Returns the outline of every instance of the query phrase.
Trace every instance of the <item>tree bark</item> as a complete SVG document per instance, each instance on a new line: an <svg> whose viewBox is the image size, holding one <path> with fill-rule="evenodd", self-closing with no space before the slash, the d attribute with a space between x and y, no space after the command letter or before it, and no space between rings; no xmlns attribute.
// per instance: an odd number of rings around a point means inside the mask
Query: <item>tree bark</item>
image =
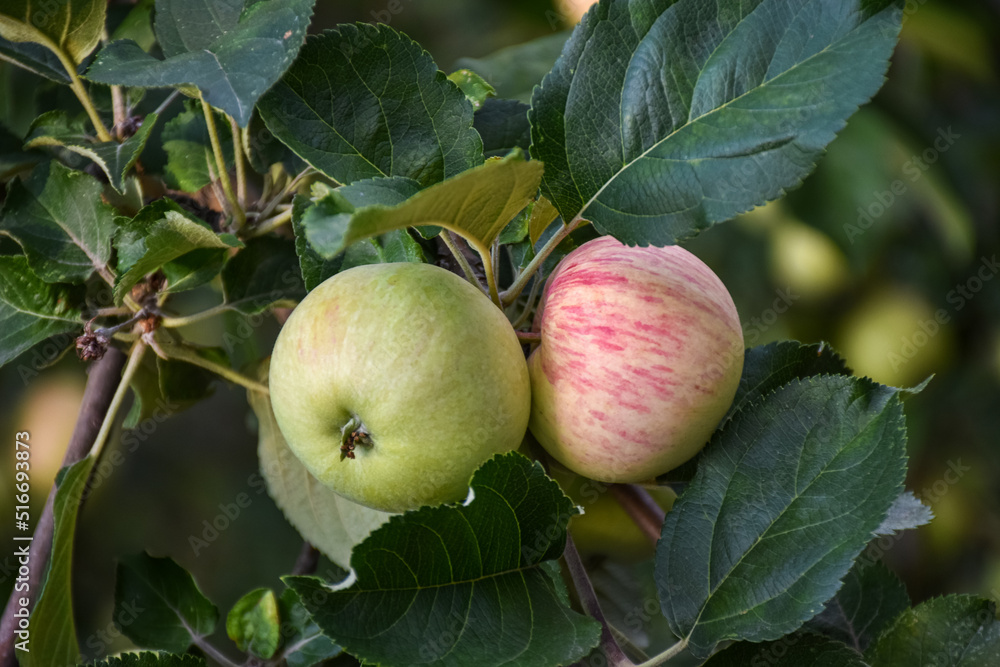
<svg viewBox="0 0 1000 667"><path fill-rule="evenodd" d="M79 416L62 462L62 468L71 465L83 459L89 452L100 429L113 397L118 387L127 356L115 347L111 345L102 359L91 365ZM51 552L54 527L53 506L57 488L53 485L35 529L34 537L30 544L29 557L28 592L13 591L0 620L0 667L17 667L14 645L17 623L14 614L19 606L17 598L26 597L30 599L29 608L34 607Z"/></svg>

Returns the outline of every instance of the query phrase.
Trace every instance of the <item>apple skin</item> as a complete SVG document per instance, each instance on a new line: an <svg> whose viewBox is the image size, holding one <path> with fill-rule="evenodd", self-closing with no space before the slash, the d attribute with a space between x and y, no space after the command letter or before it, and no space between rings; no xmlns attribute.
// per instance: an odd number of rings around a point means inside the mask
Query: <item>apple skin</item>
<svg viewBox="0 0 1000 667"><path fill-rule="evenodd" d="M733 401L742 371L744 352L741 322L730 294L716 275L694 255L678 246L631 248L606 235L586 243L566 256L546 283L537 323L542 340L529 359L532 389L531 431L550 454L573 472L598 481L632 483L651 479L687 461L704 446Z"/></svg>
<svg viewBox="0 0 1000 667"><path fill-rule="evenodd" d="M530 410L530 383L522 347L506 317L490 300L468 282L439 267L424 264L402 263L359 266L337 274L315 288L295 309L278 336L272 356L269 385L275 418L290 448L316 478L344 497L377 510L397 512L464 499L474 470L493 455L519 447L525 433ZM354 418L359 419L371 445L356 445L353 458L342 458L343 428Z"/></svg>

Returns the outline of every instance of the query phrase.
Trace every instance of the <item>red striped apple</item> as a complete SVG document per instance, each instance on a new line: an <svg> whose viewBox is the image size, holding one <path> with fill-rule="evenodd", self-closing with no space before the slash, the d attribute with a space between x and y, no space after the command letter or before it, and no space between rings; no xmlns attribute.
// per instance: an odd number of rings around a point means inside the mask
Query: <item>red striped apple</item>
<svg viewBox="0 0 1000 667"><path fill-rule="evenodd" d="M572 472L603 482L639 482L663 474L691 458L704 446L734 399L743 367L743 338L739 317L729 292L717 276L693 254L679 247L628 247L611 237L600 237L569 253L548 280L539 311L540 344L528 360L533 394L529 428L546 450Z"/></svg>

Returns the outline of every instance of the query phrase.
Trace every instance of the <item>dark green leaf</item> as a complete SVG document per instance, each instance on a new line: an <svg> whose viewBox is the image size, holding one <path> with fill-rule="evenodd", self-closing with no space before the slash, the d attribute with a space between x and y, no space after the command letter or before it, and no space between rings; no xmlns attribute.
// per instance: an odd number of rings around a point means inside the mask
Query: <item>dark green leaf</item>
<svg viewBox="0 0 1000 667"><path fill-rule="evenodd" d="M270 589L262 588L248 593L237 601L227 616L226 625L228 637L235 642L239 649L266 660L275 655L281 638L281 619L279 613L277 598Z"/></svg>
<svg viewBox="0 0 1000 667"><path fill-rule="evenodd" d="M55 161L35 167L28 180L11 182L0 220L0 231L14 238L23 248L33 271L46 282L83 282L97 270L110 277L107 265L111 255L111 240L115 227L112 209L101 201L102 186L98 181L81 172L70 170Z"/></svg>
<svg viewBox="0 0 1000 667"><path fill-rule="evenodd" d="M546 163L543 190L567 221L578 215L630 245L671 244L777 197L801 182L851 114L880 88L897 38L903 4L898 0L725 0L656 0L640 3L603 0L578 25L555 66L532 96L532 156Z"/></svg>
<svg viewBox="0 0 1000 667"><path fill-rule="evenodd" d="M569 36L569 32L560 32L524 43L504 48L481 58L462 58L455 63L455 68L469 68L482 76L496 89L498 97L515 99L527 103L531 98L532 90L552 68L560 54Z"/></svg>
<svg viewBox="0 0 1000 667"><path fill-rule="evenodd" d="M269 131L260 115L259 109L255 109L244 137L244 149L251 167L260 174L266 174L272 165L280 163L284 166L286 172L290 174L296 174L308 167L293 151L280 141Z"/></svg>
<svg viewBox="0 0 1000 667"><path fill-rule="evenodd" d="M776 641L757 644L746 642L737 643L711 658L703 667L868 667L859 654L837 642L811 633L798 633L780 639Z"/></svg>
<svg viewBox="0 0 1000 667"><path fill-rule="evenodd" d="M967 595L952 595L927 601L902 613L869 650L866 656L871 667L992 667L1000 663L1000 624L997 620L995 602Z"/></svg>
<svg viewBox="0 0 1000 667"><path fill-rule="evenodd" d="M795 341L780 341L765 345L749 348L745 352L742 376L732 405L727 415L727 419L742 408L774 391L790 381L823 374L838 375L850 375L851 371L844 360L825 343L813 344L802 344Z"/></svg>
<svg viewBox="0 0 1000 667"><path fill-rule="evenodd" d="M532 200L536 193L543 166L535 161L527 162L519 152L501 160L490 160L483 165L425 189L397 206L370 206L354 210L351 202L338 190L325 197L304 213L302 223L309 241L321 256L332 257L356 241L407 227L434 225L444 227L458 233L480 248L487 248L516 214Z"/></svg>
<svg viewBox="0 0 1000 667"><path fill-rule="evenodd" d="M599 639L599 624L567 608L541 563L557 558L564 548L567 521L577 510L554 482L546 477L540 466L515 453L495 456L473 475L471 503L425 508L394 517L353 550L351 585L329 588L319 578L289 577L285 581L297 591L322 631L361 659L384 665L413 665L416 659L423 665L540 665L567 664L587 654ZM485 628L502 628L503 632L483 632Z"/></svg>
<svg viewBox="0 0 1000 667"><path fill-rule="evenodd" d="M213 280L222 270L228 253L225 249L205 248L192 251L163 265L161 268L167 280L167 287L165 291L174 293L193 289Z"/></svg>
<svg viewBox="0 0 1000 667"><path fill-rule="evenodd" d="M155 558L145 554L124 559L118 566L115 590L115 620L123 616L127 607L143 609L142 613L129 615L133 622L118 624L123 634L140 647L156 649L176 653L184 653L196 637L201 638L211 635L218 619L218 610L200 591L190 574L169 558Z"/></svg>
<svg viewBox="0 0 1000 667"><path fill-rule="evenodd" d="M884 519L893 500L900 494L905 473L905 426L898 391L850 376L824 375L791 381L757 402L753 411L740 411L713 437L700 461L695 478L666 517L656 555L656 574L662 608L674 634L687 639L691 652L705 658L718 643L729 639L756 641L774 640L802 626L834 595L852 563Z"/></svg>
<svg viewBox="0 0 1000 667"><path fill-rule="evenodd" d="M440 72L429 54L413 41L385 25L345 25L309 40L291 69L260 102L259 110L269 130L310 164L341 184L380 176L401 176L413 178L424 188L482 163L482 142L472 126L473 110L463 93Z"/></svg>
<svg viewBox="0 0 1000 667"><path fill-rule="evenodd" d="M182 112L165 124L162 134L163 148L167 155L167 163L163 172L170 187L186 192L196 192L212 181L212 172L217 170L204 113L198 105L192 103ZM220 115L216 114L215 121L222 152L228 166L232 166L233 150L232 135L229 123Z"/></svg>
<svg viewBox="0 0 1000 667"><path fill-rule="evenodd" d="M7 182L20 173L29 171L35 165L47 157L41 151L26 151L22 149L23 141L3 126L3 119L0 119L0 183Z"/></svg>
<svg viewBox="0 0 1000 667"><path fill-rule="evenodd" d="M448 75L448 79L457 85L466 97L472 106L474 110L479 110L486 99L495 95L495 89L481 77L470 69L460 69Z"/></svg>
<svg viewBox="0 0 1000 667"><path fill-rule="evenodd" d="M124 653L99 661L88 663L86 667L206 667L205 659L192 655L179 655L149 652L141 652L139 653Z"/></svg>
<svg viewBox="0 0 1000 667"><path fill-rule="evenodd" d="M260 313L276 305L292 305L305 296L306 292L302 279L294 244L291 240L270 236L250 240L244 248L229 260L222 272L222 280L226 303L231 307L245 314Z"/></svg>
<svg viewBox="0 0 1000 667"><path fill-rule="evenodd" d="M842 587L832 599L828 601L823 611L807 623L807 628L827 635L846 644L862 654L888 625L910 606L910 601L903 583L880 560L870 563L858 560L844 579Z"/></svg>
<svg viewBox="0 0 1000 667"><path fill-rule="evenodd" d="M123 421L122 428L127 430L136 428L145 420L153 418L157 410L166 408L167 413L173 412L173 408L164 402L160 388L157 364L159 358L154 355L145 355L135 373L130 384L133 396L131 408Z"/></svg>
<svg viewBox="0 0 1000 667"><path fill-rule="evenodd" d="M30 652L16 652L22 667L59 667L77 664L80 654L73 611L72 588L73 545L79 508L94 461L93 457L87 457L60 472L54 506L54 530L50 561L42 590L30 618Z"/></svg>
<svg viewBox="0 0 1000 667"><path fill-rule="evenodd" d="M170 199L160 199L146 206L131 220L119 219L119 230L115 237L115 246L118 252L118 275L114 291L116 303L120 303L129 290L145 276L166 264L192 251L202 249L225 249L243 246L241 242L230 235L216 233L202 221L192 216Z"/></svg>
<svg viewBox="0 0 1000 667"><path fill-rule="evenodd" d="M282 652L289 667L311 667L327 659L335 657L341 653L341 649L331 640L323 635L301 602L297 593L289 588L284 591L279 601L279 609L286 628L290 628L292 632L285 636Z"/></svg>
<svg viewBox="0 0 1000 667"><path fill-rule="evenodd" d="M911 491L905 491L893 503L885 520L875 531L877 535L887 535L901 531L913 529L930 522L933 518L933 514L930 508L922 503Z"/></svg>
<svg viewBox="0 0 1000 667"><path fill-rule="evenodd" d="M315 0L257 0L244 3L239 0L208 2L201 0L157 0L154 29L166 59L160 60L148 54L132 40L117 40L104 47L88 70L87 77L95 82L138 87L176 87L187 84L196 86L209 104L228 113L243 127L248 124L255 104L292 63L303 43Z"/></svg>
<svg viewBox="0 0 1000 667"><path fill-rule="evenodd" d="M64 53L74 65L81 63L98 44L105 26L106 0L64 0L60 2L45 2L41 0L6 0L0 10L0 37L13 42L28 42L58 49Z"/></svg>
<svg viewBox="0 0 1000 667"><path fill-rule="evenodd" d="M171 409L171 413L180 411L212 395L214 388L213 383L219 378L214 373L195 365L180 361L157 358L156 362L159 391L163 400ZM222 348L198 348L199 355L211 361L226 366L230 364Z"/></svg>
<svg viewBox="0 0 1000 667"><path fill-rule="evenodd" d="M68 85L70 81L69 76L56 55L46 48L40 45L28 42L14 42L4 39L0 35L0 59L13 63L33 73L59 83Z"/></svg>
<svg viewBox="0 0 1000 667"><path fill-rule="evenodd" d="M81 312L74 307L77 301L68 286L46 283L37 278L29 268L26 258L22 256L0 256L0 366L7 363L36 344L52 336L75 331L82 331Z"/></svg>
<svg viewBox="0 0 1000 667"><path fill-rule="evenodd" d="M483 149L486 157L503 156L515 148L528 149L530 145L530 126L527 115L529 105L515 100L490 98L485 101L474 117L474 127L479 133L483 142Z"/></svg>
<svg viewBox="0 0 1000 667"><path fill-rule="evenodd" d="M301 221L303 216L312 204L309 198L303 195L296 195L293 199L293 208L292 225L295 238L295 247L298 258L301 273L306 290L310 291L327 279L340 271L345 255L339 255L329 259L325 259L309 244Z"/></svg>
<svg viewBox="0 0 1000 667"><path fill-rule="evenodd" d="M104 171L113 187L121 193L125 192L125 175L138 159L152 130L157 118L156 114L151 114L144 119L142 125L136 133L121 143L114 141L103 142L91 141L89 137L81 134L81 124L72 122L64 111L50 111L39 117L32 125L27 134L24 147L28 149L46 147L60 147L91 160Z"/></svg>

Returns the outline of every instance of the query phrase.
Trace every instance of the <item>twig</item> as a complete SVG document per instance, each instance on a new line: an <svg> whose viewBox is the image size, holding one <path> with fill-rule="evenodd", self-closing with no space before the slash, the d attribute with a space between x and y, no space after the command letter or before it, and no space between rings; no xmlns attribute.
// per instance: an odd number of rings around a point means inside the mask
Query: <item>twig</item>
<svg viewBox="0 0 1000 667"><path fill-rule="evenodd" d="M608 660L608 664L614 667L633 667L632 663L619 646L602 611L594 589L571 536L567 534L567 542L563 557L567 569L574 585L580 603L584 611L602 625L600 647Z"/></svg>
<svg viewBox="0 0 1000 667"><path fill-rule="evenodd" d="M199 95L212 148L215 157L219 180L226 199L231 206L234 218L234 228L238 230L245 222L245 213L232 188L232 184L228 174L214 117L214 112L211 106L204 100L203 96ZM234 136L234 143L238 142L238 138Z"/></svg>
<svg viewBox="0 0 1000 667"><path fill-rule="evenodd" d="M533 282L523 311L512 324L515 330L519 329L527 320L531 314L542 282L541 276Z"/></svg>
<svg viewBox="0 0 1000 667"><path fill-rule="evenodd" d="M657 667L671 658L675 657L683 652L687 648L688 642L688 638L683 638L665 651L635 667Z"/></svg>
<svg viewBox="0 0 1000 667"><path fill-rule="evenodd" d="M320 552L307 541L304 541L299 555L292 571L292 575L309 575L315 573L318 566Z"/></svg>
<svg viewBox="0 0 1000 667"><path fill-rule="evenodd" d="M269 390L267 386L248 377L228 367L212 361L200 355L194 350L181 344L172 345L165 349L154 338L150 337L146 339L159 357L181 361L197 366L214 373L231 382L247 389L269 395Z"/></svg>
<svg viewBox="0 0 1000 667"><path fill-rule="evenodd" d="M562 241L584 221L580 218L576 218L568 224L563 225L546 243L518 276L512 285L500 295L503 304L508 305L514 302L526 286L528 281L536 274L544 262Z"/></svg>
<svg viewBox="0 0 1000 667"><path fill-rule="evenodd" d="M114 138L120 142L122 138L122 132L127 116L127 109L124 94L121 86L115 85L111 85L111 93L113 109L113 126Z"/></svg>
<svg viewBox="0 0 1000 667"><path fill-rule="evenodd" d="M262 236L281 227L291 221L293 216L293 208L288 208L277 215L266 220L253 228L246 236L250 238Z"/></svg>
<svg viewBox="0 0 1000 667"><path fill-rule="evenodd" d="M247 184L244 157L242 149L242 131L234 118L229 116L230 125L233 138L234 158L236 172L237 194L236 192L237 200L241 210L246 210L246 198Z"/></svg>
<svg viewBox="0 0 1000 667"><path fill-rule="evenodd" d="M452 232L446 229L442 229L440 235L442 240L452 254L463 271L468 281L483 291L487 291L475 274L472 267L467 258L459 247Z"/></svg>
<svg viewBox="0 0 1000 667"><path fill-rule="evenodd" d="M62 468L71 465L84 458L94 442L117 389L120 385L121 373L126 361L126 355L114 347L110 347L102 358L91 365L82 403L76 424L62 461ZM0 667L16 667L14 640L16 624L13 614L18 606L14 599L21 597L30 597L32 608L37 599L42 573L46 570L52 544L54 525L53 511L56 487L53 485L35 530L30 549L30 558L27 593L12 593L0 622Z"/></svg>
<svg viewBox="0 0 1000 667"><path fill-rule="evenodd" d="M540 342L541 338L541 333L519 331L515 331L515 332L520 343L533 343Z"/></svg>
<svg viewBox="0 0 1000 667"><path fill-rule="evenodd" d="M639 486L632 484L611 484L610 489L618 502L629 515L645 536L655 545L660 537L665 516L664 510L657 504L646 490Z"/></svg>

